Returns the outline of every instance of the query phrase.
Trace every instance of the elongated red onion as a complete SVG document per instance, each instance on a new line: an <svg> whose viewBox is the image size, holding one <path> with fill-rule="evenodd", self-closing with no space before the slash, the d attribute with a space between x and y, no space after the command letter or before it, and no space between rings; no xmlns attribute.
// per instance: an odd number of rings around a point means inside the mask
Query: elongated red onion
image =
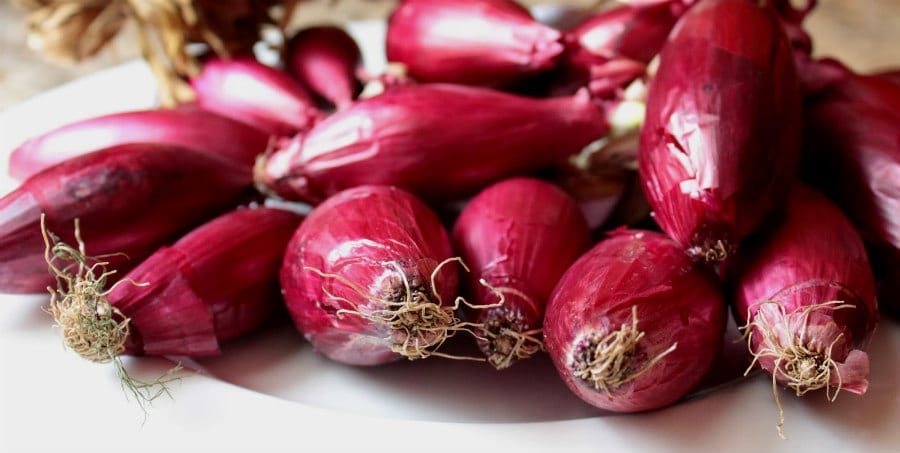
<svg viewBox="0 0 900 453"><path fill-rule="evenodd" d="M842 63L837 60L829 58L815 59L805 53L799 52L795 52L795 62L805 99L813 98L818 95L827 87L832 84L853 74L853 72Z"/></svg>
<svg viewBox="0 0 900 453"><path fill-rule="evenodd" d="M669 1L650 5L640 6L624 5L600 12L587 18L566 33L565 39L566 49L565 59L568 64L585 67L605 63L613 59L624 58L648 64L659 52L675 24L686 8L683 3Z"/></svg>
<svg viewBox="0 0 900 453"><path fill-rule="evenodd" d="M880 77L868 75L849 74L829 84L818 94L818 98L824 101L834 101L843 100L884 109L888 115L900 117L900 86L889 80Z"/></svg>
<svg viewBox="0 0 900 453"><path fill-rule="evenodd" d="M900 110L893 109L889 104L887 95L879 97L873 94L887 90L851 89L869 84L874 78L853 75L851 80L837 82L843 87L823 91L824 95L808 105L805 110L805 151L804 172L808 180L836 202L855 225L874 253L885 257L877 261L888 263L898 259L893 256L900 256L900 130L897 126L900 121ZM882 304L900 311L900 300L890 290L880 293ZM881 280L892 280L888 276L894 272L888 264L876 267ZM879 84L872 86L883 89L888 86ZM900 94L900 84L893 89ZM893 287L888 283L881 286L888 288Z"/></svg>
<svg viewBox="0 0 900 453"><path fill-rule="evenodd" d="M746 324L748 343L758 365L772 375L774 388L777 382L796 392L797 396L819 389L826 389L827 397L833 400L840 389L859 394L866 392L869 361L864 349L878 319L874 281L864 245L857 232L838 207L810 188L798 184L789 195L787 219L779 228L741 255L740 270L735 283L735 309L739 324ZM779 432L784 421L782 414L779 425Z"/></svg>
<svg viewBox="0 0 900 453"><path fill-rule="evenodd" d="M323 25L310 27L299 31L288 41L285 65L289 73L299 80L306 89L341 109L351 103L361 88L360 81L355 76L362 63L361 51L355 41L342 27Z"/></svg>
<svg viewBox="0 0 900 453"><path fill-rule="evenodd" d="M563 381L581 399L599 408L619 412L634 412L659 408L676 402L697 386L710 369L725 332L726 311L722 293L715 278L694 266L678 244L660 233L636 230L617 230L581 257L566 271L551 295L544 322L544 344Z"/></svg>
<svg viewBox="0 0 900 453"><path fill-rule="evenodd" d="M343 189L365 184L384 184L398 186L430 200L450 200L472 194L487 185L505 177L530 173L566 159L606 133L609 128L604 115L583 92L571 97L547 99L526 98L483 88L444 84L422 84L396 87L376 97L360 101L322 121L306 134L298 135L288 146L280 148L258 167L257 183L285 198L316 202Z"/></svg>
<svg viewBox="0 0 900 453"><path fill-rule="evenodd" d="M0 292L19 293L41 293L56 280L47 270L40 226L40 215L46 213L47 227L67 243L74 243L73 222L79 218L87 247L95 255L107 255L108 269L125 272L161 246L168 243L194 226L239 203L249 195L252 188L251 169L230 160L169 145L153 144L130 144L76 157L34 175L0 200Z"/></svg>
<svg viewBox="0 0 900 453"><path fill-rule="evenodd" d="M289 135L307 129L321 117L322 113L317 109L314 101L302 86L287 73L279 69L267 66L249 57L230 60L212 59L204 63L202 72L190 80L199 104L203 108L248 124L263 130L272 135Z"/></svg>
<svg viewBox="0 0 900 453"><path fill-rule="evenodd" d="M352 365L378 365L406 358L412 360L441 354L438 349L451 334L464 327L454 313L458 279L449 238L438 218L424 203L405 191L389 186L361 186L338 193L314 209L297 231L288 245L280 275L280 279L287 307L297 327L316 350L333 360Z"/></svg>
<svg viewBox="0 0 900 453"><path fill-rule="evenodd" d="M887 80L891 81L896 84L900 86L900 69L892 69L877 73L875 76Z"/></svg>
<svg viewBox="0 0 900 453"><path fill-rule="evenodd" d="M661 63L649 89L646 118L641 134L639 165L643 183L656 220L664 231L681 244L692 258L717 267L720 272L727 270L727 261L737 249L740 240L758 228L764 220L783 205L785 192L795 177L800 157L801 94L790 46L774 10L747 0L703 0L689 10L673 31L661 54Z"/></svg>
<svg viewBox="0 0 900 453"><path fill-rule="evenodd" d="M466 310L467 319L484 326L479 344L489 363L498 369L507 368L518 360L525 359L542 349L540 332L547 300L562 274L590 244L590 233L585 220L574 200L559 188L549 183L529 178L513 178L495 184L482 191L467 204L456 222L453 231L454 247L472 272L462 278L475 306L489 306L498 302L498 290L503 296L502 306Z"/></svg>
<svg viewBox="0 0 900 453"><path fill-rule="evenodd" d="M246 165L252 165L258 155L266 151L269 139L266 133L245 124L191 105L171 110L145 110L110 114L68 124L28 140L14 150L10 156L9 171L12 177L22 180L48 167L73 157L124 144L143 143L157 143L178 146L231 158Z"/></svg>
<svg viewBox="0 0 900 453"><path fill-rule="evenodd" d="M160 248L127 274L111 288L105 288L101 269L84 269L74 275L62 269L67 264L89 263L91 259L83 255L66 253L52 260L53 270L68 281L59 290L50 306L69 347L92 361L105 362L120 354L206 356L220 353L219 344L257 329L266 322L280 304L278 273L286 245L302 218L297 214L281 209L261 207L234 210L198 227L171 245ZM107 292L103 297L83 297L88 291ZM72 316L83 312L103 314L97 318ZM71 251L62 243L56 243L51 251ZM116 341L106 344L101 340L116 335ZM102 318L113 322L98 323Z"/></svg>
<svg viewBox="0 0 900 453"><path fill-rule="evenodd" d="M512 0L403 0L390 16L387 33L386 52L388 61L405 64L411 76L423 82L443 82L500 87L528 78L555 66L557 57L562 53L561 33L534 20L528 11Z"/></svg>

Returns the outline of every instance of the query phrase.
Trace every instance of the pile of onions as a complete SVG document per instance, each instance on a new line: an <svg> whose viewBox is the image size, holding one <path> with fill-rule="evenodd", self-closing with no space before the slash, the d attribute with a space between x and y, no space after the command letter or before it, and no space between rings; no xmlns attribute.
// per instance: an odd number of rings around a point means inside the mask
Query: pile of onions
<svg viewBox="0 0 900 453"><path fill-rule="evenodd" d="M172 109L123 112L64 125L17 146L9 168L22 185L0 199L0 292L51 293L50 308L68 347L91 361L116 363L121 378L141 401L158 395L128 376L119 357L126 354L202 356L221 353L220 344L263 328L272 317L285 316L318 354L346 366L373 366L438 357L473 360L500 370L545 353L568 388L590 406L617 412L644 412L677 403L722 375L718 365L752 361L770 375L778 399L779 384L801 395L821 389L830 400L841 390L862 395L868 386L869 355L866 350L882 306L900 311L900 134L900 88L896 71L860 75L835 59L815 59L803 21L816 2L795 9L788 0L637 0L592 14L567 30L539 22L513 0L402 0L389 18L385 45L390 71L364 74L359 44L340 26L318 25L285 34L280 61L265 65L252 56L208 57L190 78L197 103ZM745 333L749 354L723 348L728 307Z"/></svg>

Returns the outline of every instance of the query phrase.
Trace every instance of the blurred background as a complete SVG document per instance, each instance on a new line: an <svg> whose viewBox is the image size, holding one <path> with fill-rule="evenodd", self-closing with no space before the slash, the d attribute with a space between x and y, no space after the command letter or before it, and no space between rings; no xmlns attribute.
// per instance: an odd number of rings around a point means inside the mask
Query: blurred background
<svg viewBox="0 0 900 453"><path fill-rule="evenodd" d="M815 56L835 56L857 71L869 71L891 67L900 67L900 0L819 0L819 4L806 22L814 41ZM136 39L131 39L127 32L116 40L99 55L76 65L63 65L49 62L27 46L26 14L7 0L0 0L0 111L40 92L86 74L139 57ZM298 3L291 26L300 26L310 23L338 23L352 20L386 18L395 4L394 0L304 0ZM581 8L587 8L602 2L595 0L542 1L536 0L520 0L527 5L554 3ZM799 0L794 3L806 3Z"/></svg>

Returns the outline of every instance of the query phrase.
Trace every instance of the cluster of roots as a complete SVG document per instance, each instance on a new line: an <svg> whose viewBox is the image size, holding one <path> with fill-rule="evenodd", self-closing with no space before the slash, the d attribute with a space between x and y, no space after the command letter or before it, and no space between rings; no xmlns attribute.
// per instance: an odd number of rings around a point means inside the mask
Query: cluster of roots
<svg viewBox="0 0 900 453"><path fill-rule="evenodd" d="M590 332L577 340L568 366L574 376L596 389L610 395L619 388L638 377L650 369L661 359L676 349L677 343L649 360L642 358L639 352L639 344L646 334L638 329L637 309L635 305L632 309L632 323L624 323L618 330Z"/></svg>
<svg viewBox="0 0 900 453"><path fill-rule="evenodd" d="M825 348L815 347L807 336L808 317L816 311L855 308L850 304L846 304L841 301L831 301L805 306L789 314L780 303L772 301L764 301L753 306L758 307L769 304L777 308L777 314L769 316L766 311L758 310L752 318L748 312L748 323L741 328L753 359L745 374L749 373L762 358L771 359L773 363L773 369L769 370L772 377L772 386L779 415L778 429L779 435L783 437L784 413L779 397L778 386L779 381L795 392L798 397L815 390L826 389L826 397L831 401L835 400L842 386L837 362L832 357L832 350L844 334L839 334ZM761 341L758 346L754 346L754 335L758 335ZM832 377L836 377L838 384L832 387ZM799 315L799 321L790 317Z"/></svg>

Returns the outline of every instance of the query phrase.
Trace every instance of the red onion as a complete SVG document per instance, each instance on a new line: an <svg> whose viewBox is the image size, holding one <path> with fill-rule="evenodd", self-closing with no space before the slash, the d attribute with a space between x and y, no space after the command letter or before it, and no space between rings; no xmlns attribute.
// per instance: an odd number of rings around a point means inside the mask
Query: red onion
<svg viewBox="0 0 900 453"><path fill-rule="evenodd" d="M800 52L795 52L795 60L805 99L813 98L818 95L827 87L832 84L853 74L851 70L837 60L829 58L815 59L804 53Z"/></svg>
<svg viewBox="0 0 900 453"><path fill-rule="evenodd" d="M468 319L484 326L478 346L496 369L505 369L516 361L528 358L542 348L540 333L546 302L561 275L590 244L590 232L576 203L564 192L550 183L528 178L514 178L497 183L480 192L465 206L453 229L454 248L472 271L463 279L475 306L489 306L498 302L498 292L503 295L502 306L467 310Z"/></svg>
<svg viewBox="0 0 900 453"><path fill-rule="evenodd" d="M740 323L744 322L750 349L758 365L772 375L774 389L777 381L795 391L797 395L824 388L832 401L840 389L859 394L866 392L869 365L867 354L862 350L875 327L878 318L874 281L864 245L853 226L836 206L812 189L799 185L789 195L787 220L753 248L748 247L740 258L740 269L735 284L735 309ZM779 425L779 433L784 420L782 413Z"/></svg>
<svg viewBox="0 0 900 453"><path fill-rule="evenodd" d="M599 408L619 412L634 412L659 408L676 402L697 386L710 369L725 332L726 312L722 294L714 278L693 265L677 243L659 233L635 230L617 230L581 257L566 271L551 295L544 322L544 344L563 381L581 399Z"/></svg>
<svg viewBox="0 0 900 453"><path fill-rule="evenodd" d="M425 82L444 82L499 87L525 79L555 66L555 60L563 49L559 32L534 20L528 11L511 0L403 0L390 17L387 33L386 50L388 61L406 64L411 76Z"/></svg>
<svg viewBox="0 0 900 453"><path fill-rule="evenodd" d="M309 91L328 101L340 109L352 102L361 87L356 75L362 61L361 51L352 37L342 27L322 25L305 28L294 35L287 43L286 65L288 72L298 79Z"/></svg>
<svg viewBox="0 0 900 453"><path fill-rule="evenodd" d="M819 94L819 99L831 101L844 100L859 104L885 109L887 114L900 118L900 86L889 80L880 77L849 74L847 76L839 79L825 87Z"/></svg>
<svg viewBox="0 0 900 453"><path fill-rule="evenodd" d="M204 356L220 353L219 344L259 328L269 319L279 304L278 270L285 246L300 220L300 216L287 211L268 208L235 210L199 227L169 247L160 248L117 283L107 288L107 269L85 254L84 244L79 242L80 250L48 238L48 259L53 273L59 277L60 285L52 295L49 312L54 316L68 348L94 362L115 362L120 378L139 400L153 399L152 384L137 382L126 373L118 356L125 354Z"/></svg>
<svg viewBox="0 0 900 453"><path fill-rule="evenodd" d="M874 75L877 77L879 77L885 80L888 80L900 86L900 69L892 69L890 70L885 70Z"/></svg>
<svg viewBox="0 0 900 453"><path fill-rule="evenodd" d="M648 64L659 52L679 17L685 11L685 6L679 2L661 2L653 5L641 6L624 5L598 13L587 18L567 33L565 38L566 48L566 62L575 66L588 67L594 64L601 64L613 59L624 58Z"/></svg>
<svg viewBox="0 0 900 453"><path fill-rule="evenodd" d="M246 165L252 165L256 157L267 149L268 136L262 131L226 117L190 105L171 110L145 110L110 114L68 124L26 141L11 153L9 165L10 176L22 180L46 168L76 156L123 144L144 143L158 143L184 147L192 150L207 152L231 158Z"/></svg>
<svg viewBox="0 0 900 453"><path fill-rule="evenodd" d="M250 168L222 158L168 145L152 144L130 144L76 157L34 175L0 200L0 292L21 293L42 292L56 280L48 273L39 223L41 214L46 213L48 228L57 233L64 242L74 243L73 220L79 219L85 235L84 240L89 250L109 262L108 268L124 272L157 249L199 223L237 204L249 195L252 184Z"/></svg>
<svg viewBox="0 0 900 453"><path fill-rule="evenodd" d="M322 116L314 101L301 85L288 74L278 69L264 65L253 59L248 57L231 60L212 59L204 63L202 72L190 80L200 106L206 109L248 124L263 130L272 135L287 135L308 129L313 124Z"/></svg>
<svg viewBox="0 0 900 453"><path fill-rule="evenodd" d="M422 202L407 192L389 186L361 186L341 192L316 207L296 232L288 245L280 275L280 279L287 307L297 327L317 351L336 361L353 365L378 365L405 358L412 360L442 354L437 350L451 334L465 327L454 314L458 280L448 236L437 216Z"/></svg>
<svg viewBox="0 0 900 453"><path fill-rule="evenodd" d="M508 176L527 174L562 161L605 134L608 128L603 112L594 105L585 93L563 98L545 99L526 98L483 88L444 84L425 84L395 87L381 95L360 101L322 121L306 134L298 135L289 146L279 149L258 167L257 180L259 184L285 198L316 202L342 189L365 184L385 184L397 186L431 200L447 200L467 196L493 182Z"/></svg>
<svg viewBox="0 0 900 453"><path fill-rule="evenodd" d="M893 109L889 104L888 84L871 84L876 78L854 75L833 85L815 102L810 103L805 110L805 154L804 171L808 179L839 205L856 226L864 239L875 252L886 257L880 261L891 262L894 255L900 256L900 166L900 109ZM886 291L880 299L884 305L900 310L900 300ZM879 279L891 281L887 276L893 273L889 266L878 266ZM893 91L900 94L900 85L895 85ZM882 284L886 288L892 288L891 284Z"/></svg>
<svg viewBox="0 0 900 453"><path fill-rule="evenodd" d="M783 204L785 191L795 177L800 155L801 95L791 49L775 11L747 0L703 0L688 11L673 31L661 55L661 62L649 89L646 118L641 134L639 165L645 191L660 227L684 247L692 259L704 261L724 272L741 239L751 233Z"/></svg>

